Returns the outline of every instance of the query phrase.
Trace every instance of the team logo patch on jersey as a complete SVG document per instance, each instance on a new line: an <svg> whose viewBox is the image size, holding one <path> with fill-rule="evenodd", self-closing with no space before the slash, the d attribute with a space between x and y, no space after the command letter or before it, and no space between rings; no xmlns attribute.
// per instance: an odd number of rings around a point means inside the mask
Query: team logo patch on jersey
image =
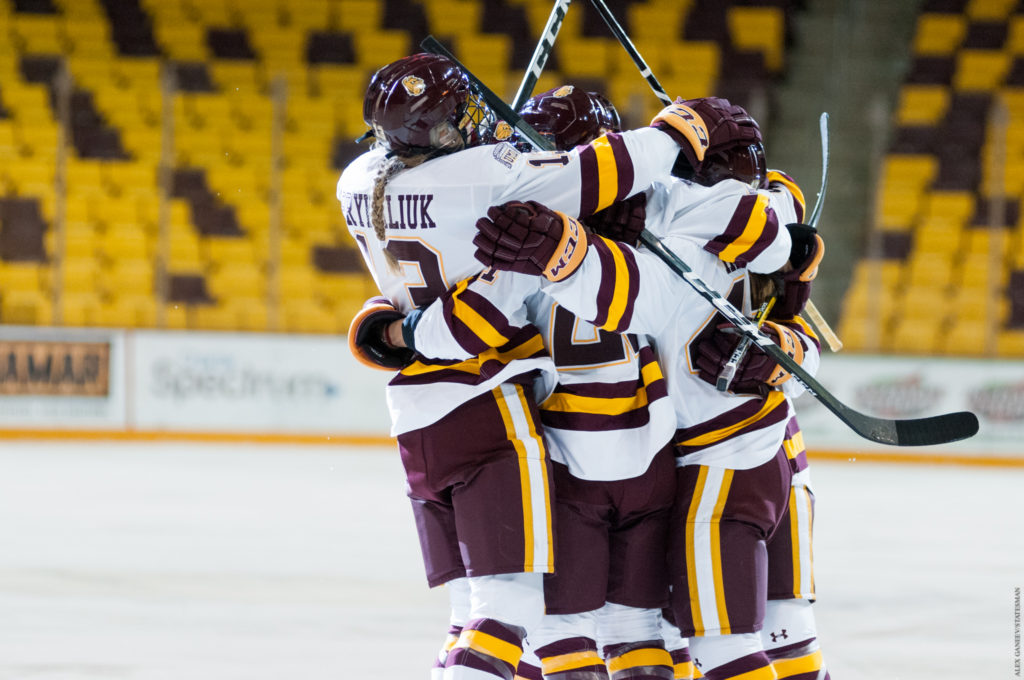
<svg viewBox="0 0 1024 680"><path fill-rule="evenodd" d="M499 121L495 127L494 134L495 139L499 141L504 141L509 139L513 133L513 127L508 123L504 121Z"/></svg>
<svg viewBox="0 0 1024 680"><path fill-rule="evenodd" d="M495 147L492 153L495 160L510 169L521 153L510 144L503 142Z"/></svg>
<svg viewBox="0 0 1024 680"><path fill-rule="evenodd" d="M410 96L420 96L425 90L425 83L423 79L416 76L410 75L403 78L401 82L404 88Z"/></svg>
<svg viewBox="0 0 1024 680"><path fill-rule="evenodd" d="M564 85L556 90L553 94L554 97L565 97L571 94L574 90L574 86L570 85Z"/></svg>

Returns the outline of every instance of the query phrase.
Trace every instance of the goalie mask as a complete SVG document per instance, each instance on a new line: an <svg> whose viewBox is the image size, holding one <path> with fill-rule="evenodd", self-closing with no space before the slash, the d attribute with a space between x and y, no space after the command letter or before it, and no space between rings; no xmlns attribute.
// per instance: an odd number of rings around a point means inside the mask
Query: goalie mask
<svg viewBox="0 0 1024 680"><path fill-rule="evenodd" d="M364 101L363 116L378 141L400 157L435 152L447 153L496 140L493 133L495 118L483 102L472 90L467 76L448 58L438 55L422 53L400 59L378 70L371 79Z"/></svg>
<svg viewBox="0 0 1024 680"><path fill-rule="evenodd" d="M603 96L584 91L571 85L564 85L531 97L520 111L521 117L543 136L551 140L556 149L567 150L585 144L608 132L621 130L617 111Z"/></svg>

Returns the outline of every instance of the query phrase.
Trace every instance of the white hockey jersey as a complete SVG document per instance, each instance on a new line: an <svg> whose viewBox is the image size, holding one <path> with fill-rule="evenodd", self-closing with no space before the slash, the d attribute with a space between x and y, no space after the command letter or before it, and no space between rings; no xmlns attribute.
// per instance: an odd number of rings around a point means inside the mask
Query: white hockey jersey
<svg viewBox="0 0 1024 680"><path fill-rule="evenodd" d="M618 335L593 326L539 292L542 279L501 271L462 282L418 316L415 334L417 350L431 357L467 358L485 350L529 323L540 329L558 371L559 383L551 396L539 405L552 458L567 465L575 477L594 480L626 479L641 474L676 430L676 418L661 369L645 336ZM790 254L789 232L779 226L780 218L795 222L793 193L785 186L757 193L741 182L725 181L711 188L675 181L656 185L648 194L648 215L652 229L683 231L704 242L705 250L766 272L778 269Z"/></svg>
<svg viewBox="0 0 1024 680"><path fill-rule="evenodd" d="M718 392L715 387L700 379L691 355L693 341L722 321L714 308L652 253L595 237L579 270L559 284L544 282L544 290L567 308L607 330L624 333L646 333L654 340L667 381L677 420L676 445L677 465L699 464L737 469L753 468L769 459L781 446L791 414L790 397L798 396L803 389L792 379L766 397ZM748 271L724 263L702 247L702 243L688 236L669 235L662 240L707 284L749 314ZM820 360L817 344L798 317L790 323L803 332L804 368L813 374Z"/></svg>
<svg viewBox="0 0 1024 680"><path fill-rule="evenodd" d="M456 283L482 270L474 256L475 221L491 206L513 200L535 200L574 215L588 215L649 186L657 177L666 177L680 149L667 134L652 128L608 135L570 152L521 153L509 144L476 147L439 157L400 172L387 183L383 205L387 239L379 242L370 221L374 180L386 158L384 149L373 149L358 158L345 169L338 183L337 194L347 224L381 292L402 312L429 304ZM546 377L541 392L549 391L554 381L554 367L535 328L524 326L518 334L465 361L418 361L401 371L390 383L387 394L394 436L435 422L466 401L515 376L538 370ZM389 251L399 263L398 271L389 270L383 251Z"/></svg>

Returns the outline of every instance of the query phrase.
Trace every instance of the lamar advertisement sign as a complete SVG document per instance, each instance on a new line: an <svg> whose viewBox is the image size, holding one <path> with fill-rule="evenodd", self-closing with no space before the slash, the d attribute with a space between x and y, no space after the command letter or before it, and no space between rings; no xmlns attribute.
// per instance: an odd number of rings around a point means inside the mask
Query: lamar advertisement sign
<svg viewBox="0 0 1024 680"><path fill-rule="evenodd" d="M0 395L11 396L52 396L107 397L109 393L110 342L40 341L20 341L0 340Z"/></svg>

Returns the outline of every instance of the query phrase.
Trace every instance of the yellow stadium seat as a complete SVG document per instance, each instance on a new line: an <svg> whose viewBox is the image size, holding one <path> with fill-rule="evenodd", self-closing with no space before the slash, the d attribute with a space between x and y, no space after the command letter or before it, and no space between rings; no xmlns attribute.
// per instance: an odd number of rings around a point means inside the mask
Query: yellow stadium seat
<svg viewBox="0 0 1024 680"><path fill-rule="evenodd" d="M1024 331L1018 330L1003 330L998 333L997 338L997 352L999 356L1006 357L1024 357Z"/></svg>
<svg viewBox="0 0 1024 680"><path fill-rule="evenodd" d="M189 326L194 329L209 330L237 330L237 310L225 304L214 304L212 305L199 305L190 310L191 322Z"/></svg>
<svg viewBox="0 0 1024 680"><path fill-rule="evenodd" d="M635 40L656 41L669 45L677 41L682 33L682 24L691 4L691 0L673 0L669 2L658 2L630 3L626 10L631 37Z"/></svg>
<svg viewBox="0 0 1024 680"><path fill-rule="evenodd" d="M721 47L713 41L678 41L670 44L668 48L673 66L665 85L670 93L690 98L711 95L720 73Z"/></svg>
<svg viewBox="0 0 1024 680"><path fill-rule="evenodd" d="M227 307L234 316L236 329L244 331L265 331L270 330L269 323L270 312L265 299L257 297L231 299L227 303Z"/></svg>
<svg viewBox="0 0 1024 680"><path fill-rule="evenodd" d="M97 314L97 320L101 326L121 328L147 328L156 326L156 300L149 295L137 295L129 293L114 298L110 301L100 305Z"/></svg>
<svg viewBox="0 0 1024 680"><path fill-rule="evenodd" d="M39 54L59 55L65 53L65 40L62 34L56 15L36 15L19 13L13 16L11 22L11 39L17 47L20 52Z"/></svg>
<svg viewBox="0 0 1024 680"><path fill-rule="evenodd" d="M235 262L228 262L218 266L216 270L206 278L212 295L218 299L262 297L266 291L266 279L261 267L253 263Z"/></svg>
<svg viewBox="0 0 1024 680"><path fill-rule="evenodd" d="M1024 53L1024 15L1015 15L1009 18L1008 25L1008 35L1005 47L1011 54L1018 55Z"/></svg>
<svg viewBox="0 0 1024 680"><path fill-rule="evenodd" d="M905 231L910 229L920 212L922 202L920 193L911 192L886 185L880 197L877 215L877 222L882 229L890 231Z"/></svg>
<svg viewBox="0 0 1024 680"><path fill-rule="evenodd" d="M904 317L897 320L893 330L884 344L887 350L899 353L914 354L930 354L937 350L940 337L945 329L942 318L918 318Z"/></svg>
<svg viewBox="0 0 1024 680"><path fill-rule="evenodd" d="M911 286L905 288L898 304L902 316L914 319L929 319L933 318L944 319L949 313L949 291L943 288L928 286Z"/></svg>
<svg viewBox="0 0 1024 680"><path fill-rule="evenodd" d="M34 262L30 263L0 261L0 296L9 291L32 291L37 292L45 289L44 282L45 269L38 263Z"/></svg>
<svg viewBox="0 0 1024 680"><path fill-rule="evenodd" d="M341 328L340 320L329 310L311 300L294 300L283 306L280 311L281 326L282 330L301 333L332 333L347 330Z"/></svg>
<svg viewBox="0 0 1024 680"><path fill-rule="evenodd" d="M42 292L35 290L15 290L5 289L0 295L0 322L5 324L24 325L51 325L53 314L51 301Z"/></svg>
<svg viewBox="0 0 1024 680"><path fill-rule="evenodd" d="M878 316L873 312L869 314L857 315L844 312L839 325L838 332L844 343L844 348L854 351L876 351L881 347L884 331L883 324Z"/></svg>
<svg viewBox="0 0 1024 680"><path fill-rule="evenodd" d="M1001 50L964 49L960 51L957 57L957 64L953 79L953 85L955 89L963 91L989 91L994 90L1001 86L1010 67L1012 59L1010 54Z"/></svg>
<svg viewBox="0 0 1024 680"><path fill-rule="evenodd" d="M448 36L461 36L475 33L480 30L480 17L482 10L482 3L471 0L423 0L423 4L429 25L433 27L440 27L434 32Z"/></svg>
<svg viewBox="0 0 1024 680"><path fill-rule="evenodd" d="M154 289L154 281L155 273L152 261L144 259L122 259L116 261L109 267L103 270L100 277L103 283L105 292L113 296L129 292L136 294L151 294Z"/></svg>
<svg viewBox="0 0 1024 680"><path fill-rule="evenodd" d="M994 262L988 253L967 253L961 260L958 271L954 273L954 283L961 287L1000 287L1006 285L1009 275L1002 257L998 258Z"/></svg>
<svg viewBox="0 0 1024 680"><path fill-rule="evenodd" d="M916 251L912 254L907 264L908 285L914 286L937 287L945 287L950 283L953 267L953 252L942 252L938 253L932 252L921 253Z"/></svg>
<svg viewBox="0 0 1024 680"><path fill-rule="evenodd" d="M337 22L340 29L347 32L372 31L379 29L381 25L383 3L373 0L338 0Z"/></svg>
<svg viewBox="0 0 1024 680"><path fill-rule="evenodd" d="M969 0L965 12L968 17L973 21L986 20L1004 20L1017 4L1017 0Z"/></svg>
<svg viewBox="0 0 1024 680"><path fill-rule="evenodd" d="M963 230L960 224L953 222L949 222L923 217L918 223L914 231L914 252L922 255L935 254L948 256L960 248Z"/></svg>
<svg viewBox="0 0 1024 680"><path fill-rule="evenodd" d="M966 35L967 27L967 18L962 14L956 14L922 13L918 18L913 45L914 54L926 56L950 54L958 48Z"/></svg>
<svg viewBox="0 0 1024 680"><path fill-rule="evenodd" d="M100 269L100 263L93 257L68 256L61 264L62 293L94 293L98 290L97 281L97 275Z"/></svg>
<svg viewBox="0 0 1024 680"><path fill-rule="evenodd" d="M982 356L987 353L990 343L994 348L997 330L994 322L986 321L960 321L944 331L940 340L940 351L948 355Z"/></svg>
<svg viewBox="0 0 1024 680"><path fill-rule="evenodd" d="M279 287L279 295L283 300L302 299L311 299L313 295L314 278L313 269L309 265L301 266L290 265L282 267L278 273Z"/></svg>
<svg viewBox="0 0 1024 680"><path fill-rule="evenodd" d="M99 310L102 304L101 298L95 291L72 291L68 290L61 295L58 305L60 313L60 324L64 326L92 326L99 325Z"/></svg>
<svg viewBox="0 0 1024 680"><path fill-rule="evenodd" d="M925 202L924 215L927 219L946 222L953 222L962 226L975 212L975 196L972 192L962 191L941 191L937 190L929 192Z"/></svg>
<svg viewBox="0 0 1024 680"><path fill-rule="evenodd" d="M992 318L1003 320L1008 312L1008 301L1004 299L994 299L991 289L983 287L957 287L950 303L951 309L957 319L979 321Z"/></svg>
<svg viewBox="0 0 1024 680"><path fill-rule="evenodd" d="M265 77L259 64L243 60L212 59L208 66L212 80L225 92L263 92L266 87Z"/></svg>
<svg viewBox="0 0 1024 680"><path fill-rule="evenodd" d="M607 76L611 64L609 52L611 48L607 39L601 38L567 38L556 41L555 48L561 69L570 83L575 77L602 78Z"/></svg>
<svg viewBox="0 0 1024 680"><path fill-rule="evenodd" d="M473 32L460 35L456 38L455 45L456 55L476 76L493 88L492 82L493 76L508 73L512 46L509 36L502 34L484 34Z"/></svg>
<svg viewBox="0 0 1024 680"><path fill-rule="evenodd" d="M950 90L944 85L930 85L906 84L901 88L899 106L897 113L897 119L900 125L906 126L927 125L935 125L942 121L948 108L950 97Z"/></svg>
<svg viewBox="0 0 1024 680"><path fill-rule="evenodd" d="M201 240L200 245L209 261L216 263L227 263L231 262L252 264L256 261L256 254L254 246L250 239L241 237L222 237L210 236Z"/></svg>
<svg viewBox="0 0 1024 680"><path fill-rule="evenodd" d="M150 256L152 243L150 239L142 229L128 224L117 224L107 229L101 238L100 249L105 256L114 261L136 259L145 259Z"/></svg>
<svg viewBox="0 0 1024 680"><path fill-rule="evenodd" d="M405 31L382 30L357 33L353 37L357 55L357 62L361 65L375 69L409 54L410 50L410 37Z"/></svg>
<svg viewBox="0 0 1024 680"><path fill-rule="evenodd" d="M336 96L343 93L345 97L351 97L354 92L364 92L368 81L368 75L365 68L361 66L341 64L322 64L311 68L311 78L317 85L322 96L328 98ZM331 111L330 99L323 99L316 105L316 109L311 111L311 115L318 116L324 110ZM303 109L290 101L288 106L293 110L289 119L303 118ZM321 120L324 118L318 117L310 120Z"/></svg>
<svg viewBox="0 0 1024 680"><path fill-rule="evenodd" d="M734 6L727 9L727 17L732 44L742 50L757 51L763 53L766 68L773 73L780 73L784 65L785 21L782 8L776 7L758 7Z"/></svg>

